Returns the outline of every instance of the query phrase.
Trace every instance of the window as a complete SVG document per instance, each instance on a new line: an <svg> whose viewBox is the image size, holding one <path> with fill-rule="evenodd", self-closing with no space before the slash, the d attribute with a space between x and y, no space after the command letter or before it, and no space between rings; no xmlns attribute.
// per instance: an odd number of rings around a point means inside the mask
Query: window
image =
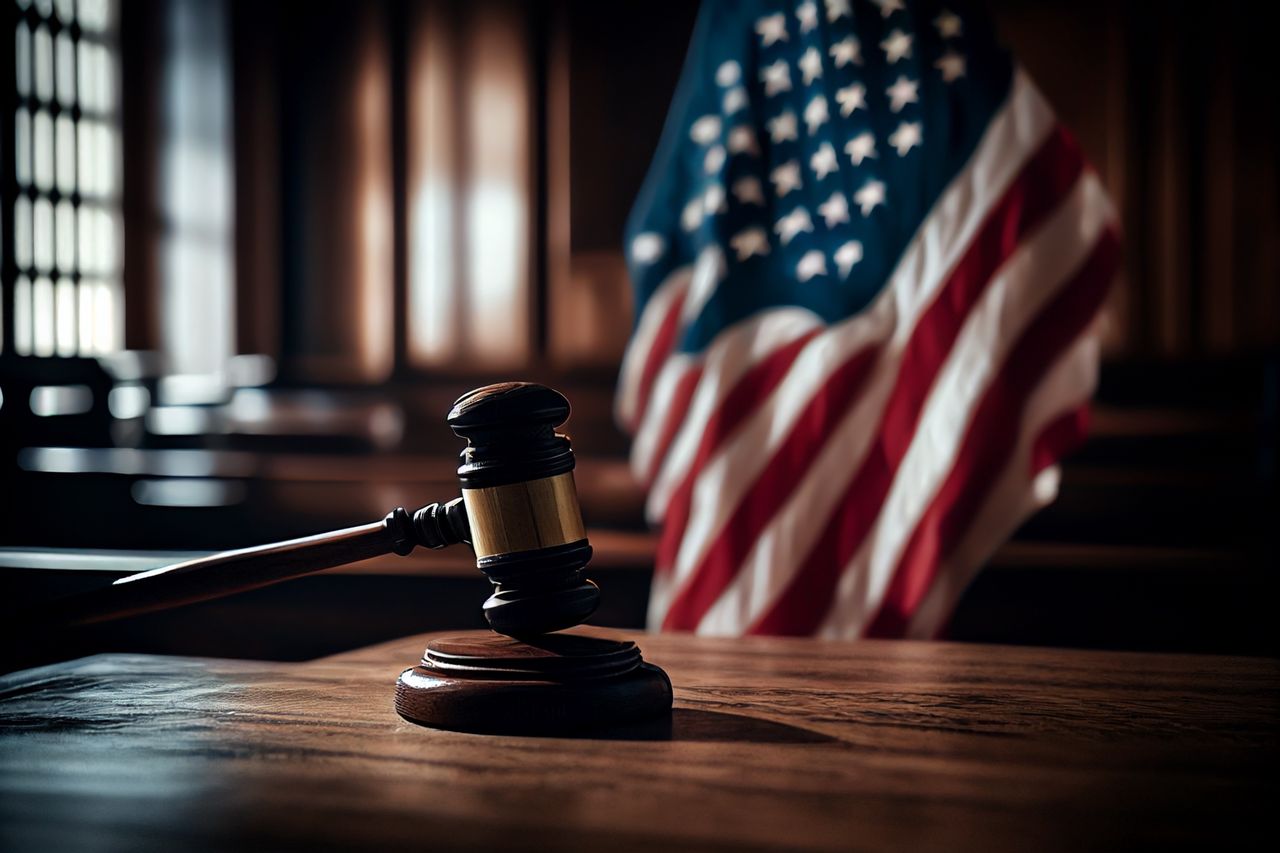
<svg viewBox="0 0 1280 853"><path fill-rule="evenodd" d="M121 179L121 135L119 111L119 59L116 0L13 0L16 4L14 47L16 97L12 157L16 192L11 204L13 279L0 284L12 288L12 319L3 326L12 330L12 340L3 342L5 349L21 355L50 356L94 355L119 350L123 339Z"/></svg>

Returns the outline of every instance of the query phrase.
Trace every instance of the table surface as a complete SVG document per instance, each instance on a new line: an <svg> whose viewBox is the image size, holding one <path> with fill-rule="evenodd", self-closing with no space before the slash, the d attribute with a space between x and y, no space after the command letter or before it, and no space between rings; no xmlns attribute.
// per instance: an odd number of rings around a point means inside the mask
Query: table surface
<svg viewBox="0 0 1280 853"><path fill-rule="evenodd" d="M399 720L391 707L395 677L421 654L425 635L299 664L107 654L0 677L0 848L11 850L387 849L406 845L463 848L627 850L654 846L738 851L779 847L846 850L1049 850L1222 845L1274 835L1280 662L1272 659L1139 654L914 642L831 643L782 639L723 640L671 635L637 636L648 659L666 668L675 683L676 706L670 725L577 738L490 737L429 730Z"/></svg>

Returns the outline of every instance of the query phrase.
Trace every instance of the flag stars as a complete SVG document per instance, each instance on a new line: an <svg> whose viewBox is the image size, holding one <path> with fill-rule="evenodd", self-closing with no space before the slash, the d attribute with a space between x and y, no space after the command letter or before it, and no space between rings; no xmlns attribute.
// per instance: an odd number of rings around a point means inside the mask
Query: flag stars
<svg viewBox="0 0 1280 853"><path fill-rule="evenodd" d="M900 29L894 29L880 45L886 56L887 64L893 64L903 59L912 58L912 48L913 36L904 32Z"/></svg>
<svg viewBox="0 0 1280 853"><path fill-rule="evenodd" d="M690 128L690 136L692 140L701 145L708 145L714 142L719 138L722 128L720 117L713 115L705 115L694 121Z"/></svg>
<svg viewBox="0 0 1280 853"><path fill-rule="evenodd" d="M789 193L795 190L799 190L803 185L799 164L795 159L773 169L769 177L774 186L775 192L779 198L784 197Z"/></svg>
<svg viewBox="0 0 1280 853"><path fill-rule="evenodd" d="M793 111L788 110L767 122L767 126L771 140L775 145L787 141L794 141L798 139L797 118Z"/></svg>
<svg viewBox="0 0 1280 853"><path fill-rule="evenodd" d="M804 111L804 118L809 136L814 135L819 127L827 122L829 118L828 103L825 96L819 95L811 99Z"/></svg>
<svg viewBox="0 0 1280 853"><path fill-rule="evenodd" d="M862 65L861 46L857 38L853 36L848 36L830 46L829 53L837 69L849 64Z"/></svg>
<svg viewBox="0 0 1280 853"><path fill-rule="evenodd" d="M780 41L788 41L785 13L780 12L762 17L756 20L755 31L760 36L763 47L768 47Z"/></svg>
<svg viewBox="0 0 1280 853"><path fill-rule="evenodd" d="M727 147L730 154L742 154L759 155L759 150L756 136L752 127L748 125L739 125L730 130L727 141Z"/></svg>
<svg viewBox="0 0 1280 853"><path fill-rule="evenodd" d="M821 55L815 47L809 47L799 60L798 65L802 73L804 85L809 85L822 76L822 64Z"/></svg>
<svg viewBox="0 0 1280 853"><path fill-rule="evenodd" d="M889 144L896 149L899 156L904 156L914 147L918 147L922 141L922 124L918 122L901 122L898 127L888 138Z"/></svg>
<svg viewBox="0 0 1280 853"><path fill-rule="evenodd" d="M827 15L827 20L832 23L842 17L852 17L850 4L850 0L825 0L825 4Z"/></svg>
<svg viewBox="0 0 1280 853"><path fill-rule="evenodd" d="M886 187L884 183L873 179L864 184L854 195L854 201L859 206L861 213L864 217L869 216L873 209L878 206L883 206L886 198Z"/></svg>
<svg viewBox="0 0 1280 853"><path fill-rule="evenodd" d="M681 219L682 228L687 232L692 232L698 229L703 220L704 216L701 196L698 196L688 202L682 210Z"/></svg>
<svg viewBox="0 0 1280 853"><path fill-rule="evenodd" d="M844 150L850 157L853 165L858 166L867 158L877 158L874 135L870 131L866 131L851 139L846 145Z"/></svg>
<svg viewBox="0 0 1280 853"><path fill-rule="evenodd" d="M726 200L724 188L721 184L713 183L708 186L703 194L703 205L704 215L724 212L726 209Z"/></svg>
<svg viewBox="0 0 1280 853"><path fill-rule="evenodd" d="M941 38L945 39L958 37L962 35L962 22L960 18L949 10L943 10L933 22L938 31Z"/></svg>
<svg viewBox="0 0 1280 853"><path fill-rule="evenodd" d="M792 89L789 64L780 59L773 63L762 67L761 72L761 80L764 84L766 97L771 97Z"/></svg>
<svg viewBox="0 0 1280 853"><path fill-rule="evenodd" d="M866 101L866 90L864 85L860 83L855 83L836 91L836 99L840 106L841 115L847 117L860 108L865 110L867 106Z"/></svg>
<svg viewBox="0 0 1280 853"><path fill-rule="evenodd" d="M745 229L732 237L729 242L736 254L737 261L742 262L754 256L763 256L769 254L770 244L768 235L763 227L757 226Z"/></svg>
<svg viewBox="0 0 1280 853"><path fill-rule="evenodd" d="M890 99L890 108L894 113L898 113L909 104L918 102L918 81L910 80L904 76L900 76L894 84L885 91Z"/></svg>
<svg viewBox="0 0 1280 853"><path fill-rule="evenodd" d="M727 158L727 154L725 148L720 145L715 145L708 149L704 159L704 170L706 174L717 174L723 166Z"/></svg>
<svg viewBox="0 0 1280 853"><path fill-rule="evenodd" d="M725 92L722 102L723 113L726 115L731 115L747 107L749 100L748 94L745 88L741 86L737 86Z"/></svg>
<svg viewBox="0 0 1280 853"><path fill-rule="evenodd" d="M715 77L717 84L725 88L731 87L738 83L741 78L741 68L740 63L730 60L723 63L718 67Z"/></svg>
<svg viewBox="0 0 1280 853"><path fill-rule="evenodd" d="M831 173L837 171L839 167L836 152L829 142L824 142L812 156L810 160L810 165L818 180L823 180Z"/></svg>
<svg viewBox="0 0 1280 853"><path fill-rule="evenodd" d="M840 192L834 192L829 199L818 207L818 212L822 217L827 228L832 229L838 225L849 222L849 209L848 202L844 194Z"/></svg>
<svg viewBox="0 0 1280 853"><path fill-rule="evenodd" d="M767 205L760 180L753 176L746 176L735 181L731 188L731 192L740 204L745 205L750 204L762 206Z"/></svg>
<svg viewBox="0 0 1280 853"><path fill-rule="evenodd" d="M853 266L863 258L863 247L859 241L849 241L839 247L834 256L839 273L842 278L847 278Z"/></svg>
<svg viewBox="0 0 1280 853"><path fill-rule="evenodd" d="M811 0L807 0L798 6L795 13L800 25L800 31L802 34L812 31L817 27L818 21L818 14L816 4Z"/></svg>
<svg viewBox="0 0 1280 853"><path fill-rule="evenodd" d="M665 251L665 241L661 235L651 232L646 232L636 236L632 241L631 254L633 261L638 264L647 265L657 261Z"/></svg>
<svg viewBox="0 0 1280 853"><path fill-rule="evenodd" d="M879 7L883 18L887 18L895 12L901 11L905 8L903 0L874 0L875 4Z"/></svg>
<svg viewBox="0 0 1280 853"><path fill-rule="evenodd" d="M941 73L944 82L949 84L966 75L966 61L963 55L950 50L936 61L934 65Z"/></svg>
<svg viewBox="0 0 1280 853"><path fill-rule="evenodd" d="M801 282L805 282L818 275L827 276L826 257L820 250L811 250L802 256L796 268L797 279Z"/></svg>
<svg viewBox="0 0 1280 853"><path fill-rule="evenodd" d="M804 207L798 207L775 223L774 230L783 246L788 245L800 232L813 232L813 225L809 213Z"/></svg>

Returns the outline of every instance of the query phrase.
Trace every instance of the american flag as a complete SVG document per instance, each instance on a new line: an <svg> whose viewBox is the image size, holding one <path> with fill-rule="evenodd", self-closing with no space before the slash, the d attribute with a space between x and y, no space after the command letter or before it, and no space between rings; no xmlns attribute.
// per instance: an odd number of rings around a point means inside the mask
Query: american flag
<svg viewBox="0 0 1280 853"><path fill-rule="evenodd" d="M997 44L979 16L955 3L848 0L785 2L704 1L657 153L628 223L626 247L638 318L623 364L616 408L619 420L634 436L631 466L647 487L647 518L661 529L649 615L651 627L705 633L931 637L942 631L961 592L993 551L1033 512L1057 496L1060 456L1082 438L1097 372L1099 312L1121 256L1114 214L1097 177L1026 75Z"/></svg>

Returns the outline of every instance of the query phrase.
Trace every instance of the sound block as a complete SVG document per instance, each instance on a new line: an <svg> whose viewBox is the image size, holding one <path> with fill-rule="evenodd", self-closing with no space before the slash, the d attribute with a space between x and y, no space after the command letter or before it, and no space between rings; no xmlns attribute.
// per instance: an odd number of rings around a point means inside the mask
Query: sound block
<svg viewBox="0 0 1280 853"><path fill-rule="evenodd" d="M487 734L573 734L671 713L673 688L665 671L644 661L636 644L575 630L548 634L522 641L490 632L477 632L431 640L420 664L403 672L397 683L395 706L399 715L412 722L436 728Z"/></svg>

